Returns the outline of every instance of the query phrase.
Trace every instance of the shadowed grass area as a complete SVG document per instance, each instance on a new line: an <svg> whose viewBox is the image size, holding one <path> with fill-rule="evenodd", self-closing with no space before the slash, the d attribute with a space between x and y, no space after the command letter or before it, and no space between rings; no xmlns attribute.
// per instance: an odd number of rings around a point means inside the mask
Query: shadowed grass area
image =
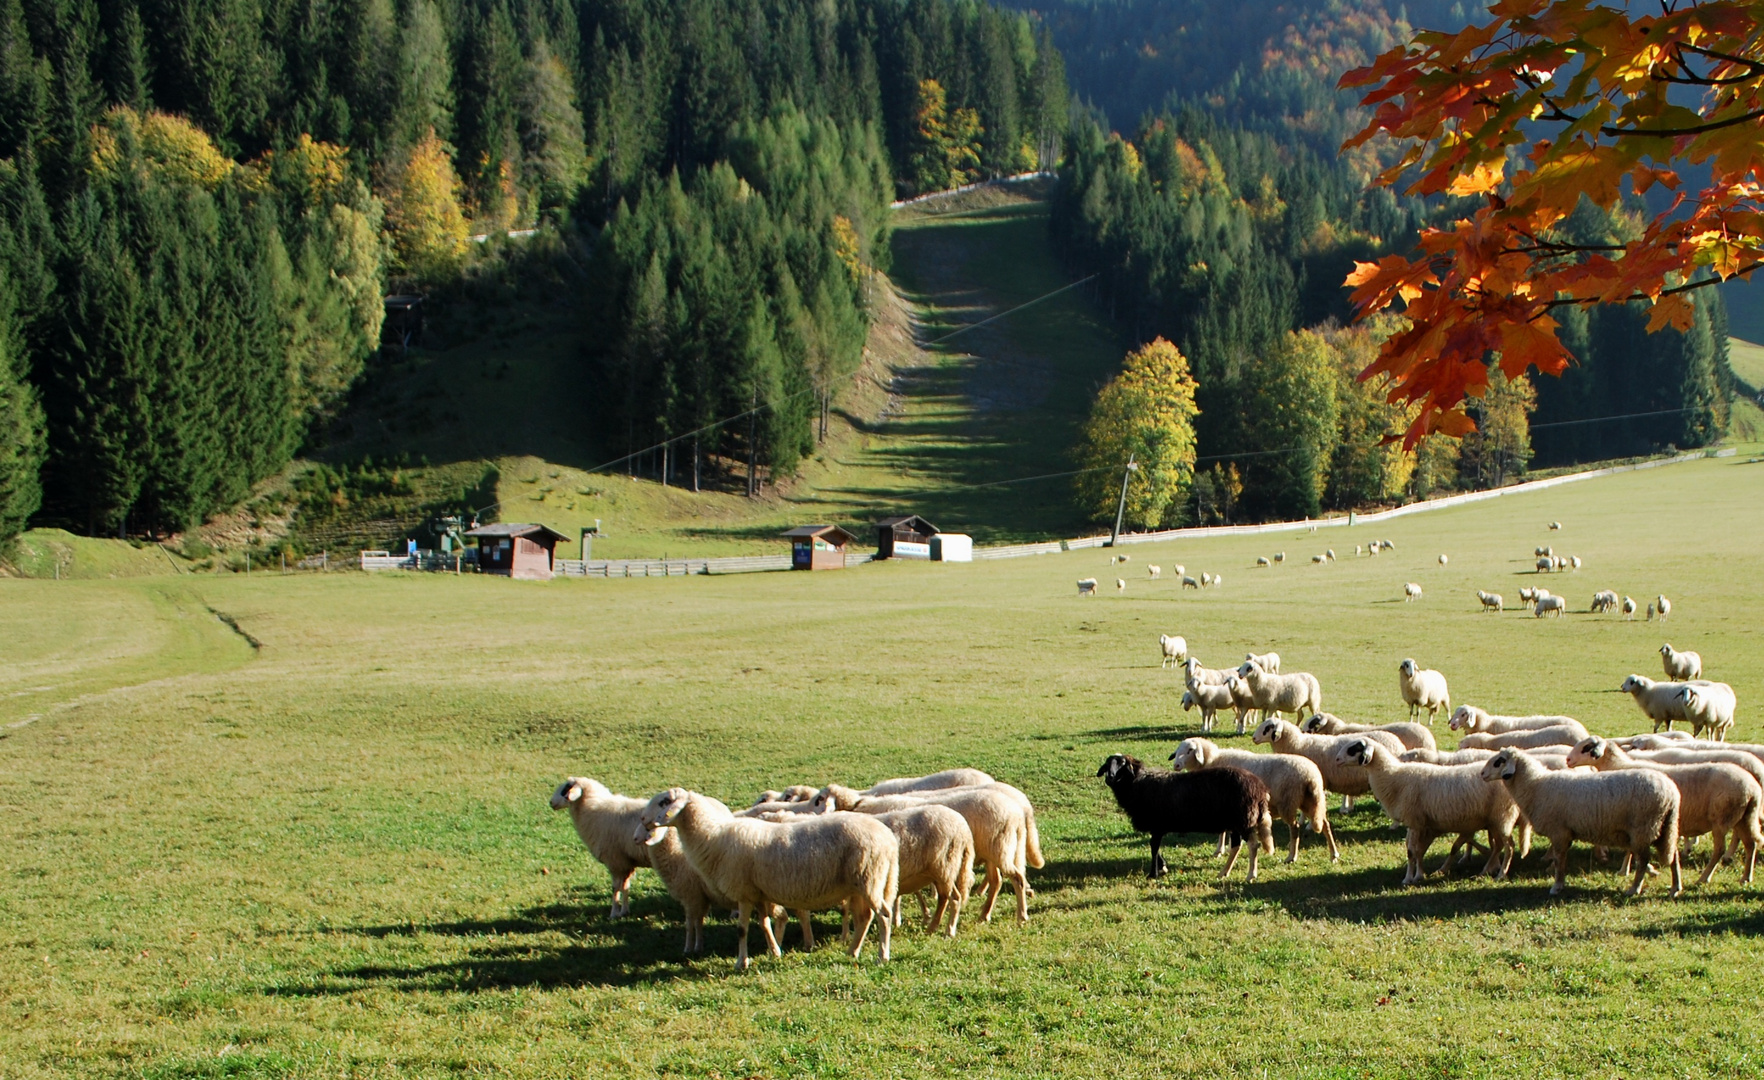
<svg viewBox="0 0 1764 1080"><path fill-rule="evenodd" d="M1209 836L1166 847L1170 877L1146 881L1147 853L1093 773L1109 751L1160 761L1196 724L1176 707L1180 676L1158 668L1157 633L1178 632L1212 665L1270 648L1322 680L1326 709L1357 721L1402 717L1395 667L1407 655L1448 674L1456 703L1573 714L1606 735L1644 726L1620 679L1657 670L1660 641L1697 651L1742 700L1736 740L1762 741L1764 471L1740 456L1636 472L1357 529L1135 547L1123 568L1097 550L972 565L876 564L838 573L531 583L443 575L225 576L153 581L0 582L0 615L13 646L0 694L62 678L75 700L0 738L0 1075L10 1077L889 1076L1096 1077L1755 1076L1764 1054L1755 1016L1760 892L1728 869L1679 900L1621 898L1618 875L1577 849L1567 895L1551 900L1541 849L1509 884L1462 878L1403 889L1401 835L1369 800L1333 817L1345 858L1331 866L1311 835L1293 867L1267 858L1260 881L1219 883ZM609 882L546 797L565 774L592 775L631 795L682 782L733 803L785 782L869 781L957 764L983 767L1034 798L1047 855L1026 926L966 919L955 942L904 929L888 966L798 945L736 977L730 923L712 923L705 956L682 961L678 909L643 871L630 918L608 921ZM1481 614L1473 593L1541 583L1571 600L1563 619ZM1669 626L1585 613L1592 592L1673 599ZM1145 562L1223 573L1224 585L1197 594L1145 579ZM1530 551L1541 542L1584 558L1579 574L1536 575ZM1106 573L1127 579L1126 592L1078 600L1072 580ZM1398 544L1375 560L1350 553L1372 537ZM209 612L224 612L263 645L255 651ZM1422 602L1388 603L1410 579L1426 586ZM1254 557L1283 550L1286 566L1254 570ZM1313 567L1305 556L1328 546L1341 560ZM821 913L816 934L836 937L837 916Z"/></svg>

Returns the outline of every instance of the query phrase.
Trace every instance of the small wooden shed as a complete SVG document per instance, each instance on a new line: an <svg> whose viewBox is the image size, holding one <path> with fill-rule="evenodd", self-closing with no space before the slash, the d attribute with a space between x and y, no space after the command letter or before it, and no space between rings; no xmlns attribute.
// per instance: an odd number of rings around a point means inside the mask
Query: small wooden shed
<svg viewBox="0 0 1764 1080"><path fill-rule="evenodd" d="M877 522L878 550L875 558L879 560L894 557L927 559L931 558L930 545L931 537L939 531L934 525L918 515L888 517Z"/></svg>
<svg viewBox="0 0 1764 1080"><path fill-rule="evenodd" d="M477 539L479 547L478 571L529 580L550 580L553 575L555 545L567 538L544 525L529 523L497 523L468 530L464 536Z"/></svg>
<svg viewBox="0 0 1764 1080"><path fill-rule="evenodd" d="M837 525L820 524L799 526L779 534L792 542L792 570L804 570L844 569L845 564L845 548L856 536Z"/></svg>

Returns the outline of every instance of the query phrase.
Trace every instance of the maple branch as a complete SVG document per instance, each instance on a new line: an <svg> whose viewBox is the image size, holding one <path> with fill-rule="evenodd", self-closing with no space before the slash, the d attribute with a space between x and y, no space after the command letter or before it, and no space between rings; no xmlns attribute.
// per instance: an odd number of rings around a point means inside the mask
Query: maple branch
<svg viewBox="0 0 1764 1080"><path fill-rule="evenodd" d="M1547 311L1558 307L1575 306L1591 306L1607 302L1653 301L1659 298L1636 293L1617 301L1605 301L1590 297L1563 297L1546 302L1541 310L1528 321L1532 321L1545 315ZM1727 278L1711 277L1662 290L1658 297L1672 296L1722 283ZM1743 267L1729 277L1737 277L1747 274L1764 266L1764 260Z"/></svg>
<svg viewBox="0 0 1764 1080"><path fill-rule="evenodd" d="M1628 246L1619 244L1578 244L1563 242L1544 241L1528 236L1527 239L1532 241L1532 246L1502 249L1504 254L1532 254L1542 252L1562 254L1580 252L1626 251Z"/></svg>
<svg viewBox="0 0 1764 1080"><path fill-rule="evenodd" d="M1764 119L1764 109L1722 120L1683 128L1646 129L1628 128L1606 125L1600 127L1600 133L1611 137L1640 136L1655 138L1671 138L1701 134Z"/></svg>
<svg viewBox="0 0 1764 1080"><path fill-rule="evenodd" d="M1732 85L1752 81L1764 74L1764 65L1745 57L1725 53L1696 46L1679 43L1673 46L1674 62L1685 74L1681 76L1657 70L1650 73L1650 77L1656 81L1682 85L1691 85L1709 87ZM1744 66L1747 70L1740 74L1720 78L1710 75L1699 75L1694 73L1684 55L1687 50L1707 58Z"/></svg>

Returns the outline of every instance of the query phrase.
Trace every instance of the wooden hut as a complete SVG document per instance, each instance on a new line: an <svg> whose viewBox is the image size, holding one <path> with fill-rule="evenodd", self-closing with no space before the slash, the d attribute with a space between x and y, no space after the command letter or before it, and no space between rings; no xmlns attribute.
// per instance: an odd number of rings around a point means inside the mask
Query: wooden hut
<svg viewBox="0 0 1764 1080"><path fill-rule="evenodd" d="M790 540L792 545L792 570L807 570L843 569L845 565L845 547L857 537L839 526L822 524L795 527L779 535Z"/></svg>
<svg viewBox="0 0 1764 1080"><path fill-rule="evenodd" d="M469 530L463 535L477 540L479 546L478 571L529 580L550 580L553 575L555 545L567 537L543 525L528 523L496 523Z"/></svg>
<svg viewBox="0 0 1764 1080"><path fill-rule="evenodd" d="M927 559L931 558L930 539L940 530L919 515L909 515L885 518L877 522L878 550L875 558L879 560L893 557Z"/></svg>

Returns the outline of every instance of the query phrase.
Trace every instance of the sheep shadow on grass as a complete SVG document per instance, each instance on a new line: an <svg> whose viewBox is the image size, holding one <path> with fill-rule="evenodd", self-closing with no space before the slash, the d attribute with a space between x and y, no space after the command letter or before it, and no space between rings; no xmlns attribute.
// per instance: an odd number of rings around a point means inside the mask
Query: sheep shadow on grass
<svg viewBox="0 0 1764 1080"><path fill-rule="evenodd" d="M690 958L681 955L684 933L678 905L663 894L634 896L632 914L612 921L600 899L539 905L491 918L332 929L331 936L381 939L434 936L467 940L464 956L445 946L433 952L448 954L446 959L367 963L325 971L303 983L272 988L268 993L293 997L345 995L373 986L416 992L474 992L522 987L551 988L587 985L626 987L651 984L694 973L722 973L735 955L734 921L719 912L706 921L706 950ZM838 941L839 914L822 912L813 919L818 950ZM799 929L793 921L784 940L784 950L800 949ZM750 948L764 953L763 935L756 924L750 930Z"/></svg>

